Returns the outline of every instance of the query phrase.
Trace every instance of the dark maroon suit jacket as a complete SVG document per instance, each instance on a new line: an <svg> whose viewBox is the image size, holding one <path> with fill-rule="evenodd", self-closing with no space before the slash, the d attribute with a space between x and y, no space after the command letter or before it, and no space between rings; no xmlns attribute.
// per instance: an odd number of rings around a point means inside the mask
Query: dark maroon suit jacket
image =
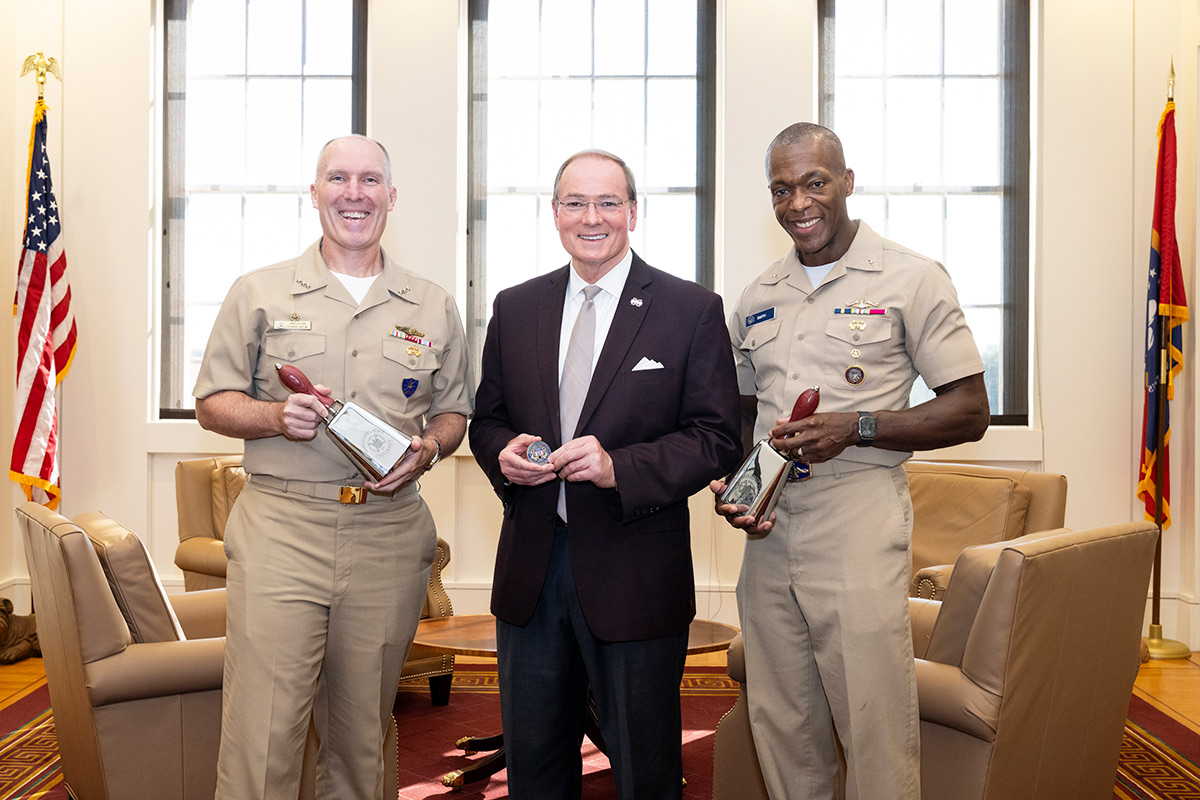
<svg viewBox="0 0 1200 800"><path fill-rule="evenodd" d="M730 342L719 295L649 266L636 255L595 370L578 426L566 439L593 434L613 459L618 489L603 490L591 483L566 483L570 555L580 604L592 635L606 641L634 641L684 632L696 613L687 499L737 466L741 457L739 398ZM533 615L545 576L555 528L558 481L531 488L507 483L499 468L498 453L520 432L539 436L556 450L565 437L559 429L558 352L569 266L501 292L496 299L483 353L482 375L468 437L472 451L505 505L490 607L496 617L523 627ZM633 370L644 357L662 363L663 369Z"/></svg>

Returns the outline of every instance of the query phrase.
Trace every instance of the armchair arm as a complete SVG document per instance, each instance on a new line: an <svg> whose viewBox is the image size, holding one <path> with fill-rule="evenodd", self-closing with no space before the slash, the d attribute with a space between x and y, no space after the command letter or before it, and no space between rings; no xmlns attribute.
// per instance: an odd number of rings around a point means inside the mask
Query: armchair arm
<svg viewBox="0 0 1200 800"><path fill-rule="evenodd" d="M225 577L227 572L227 561L224 551L224 543L220 539L195 536L181 541L176 550L174 562L180 569L210 575Z"/></svg>
<svg viewBox="0 0 1200 800"><path fill-rule="evenodd" d="M451 601L448 593L445 589L442 580L442 572L451 557L449 544L438 536L434 559L424 607L422 611L422 618L433 618L451 616L453 612Z"/></svg>
<svg viewBox="0 0 1200 800"><path fill-rule="evenodd" d="M727 651L727 672L729 676L740 684L746 684L744 645L741 633L737 633L733 638Z"/></svg>
<svg viewBox="0 0 1200 800"><path fill-rule="evenodd" d="M188 639L197 639L223 637L226 631L226 589L220 588L168 595L168 599L184 632Z"/></svg>
<svg viewBox="0 0 1200 800"><path fill-rule="evenodd" d="M922 721L927 721L957 730L987 742L995 741L1001 696L991 694L974 683L958 667L917 658L915 662L920 717Z"/></svg>
<svg viewBox="0 0 1200 800"><path fill-rule="evenodd" d="M85 677L89 700L93 708L124 702L187 693L221 689L224 660L224 638L132 644L122 652L85 665Z"/></svg>
<svg viewBox="0 0 1200 800"><path fill-rule="evenodd" d="M940 601L944 599L953 569L953 565L948 564L944 565L935 565L922 568L914 575L910 587L910 597Z"/></svg>
<svg viewBox="0 0 1200 800"><path fill-rule="evenodd" d="M942 605L941 601L913 597L909 597L909 609L914 657L919 658L924 658L932 632Z"/></svg>

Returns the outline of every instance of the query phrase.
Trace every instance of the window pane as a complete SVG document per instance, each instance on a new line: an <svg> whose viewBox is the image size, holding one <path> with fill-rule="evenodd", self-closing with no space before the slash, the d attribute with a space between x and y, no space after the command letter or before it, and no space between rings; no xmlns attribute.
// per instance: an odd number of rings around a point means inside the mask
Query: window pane
<svg viewBox="0 0 1200 800"><path fill-rule="evenodd" d="M312 79L303 82L303 115L302 144L298 175L301 179L301 184L306 186L314 179L318 156L322 147L332 139L346 134L349 129L348 121L352 104L352 85L349 80L333 79Z"/></svg>
<svg viewBox="0 0 1200 800"><path fill-rule="evenodd" d="M946 79L945 84L945 184L952 186L995 186L1001 182L1001 153L1000 82L994 79Z"/></svg>
<svg viewBox="0 0 1200 800"><path fill-rule="evenodd" d="M186 157L186 181L189 186L239 184L244 180L245 168L244 138L245 118L245 88L242 79L199 79L189 82L187 94L187 140L194 143L203 142L203 146L194 146L188 149Z"/></svg>
<svg viewBox="0 0 1200 800"><path fill-rule="evenodd" d="M855 172L856 185L880 186L885 183L884 158L884 120L883 81L878 79L842 79L837 82L837 116L835 127L843 144L843 148L848 167Z"/></svg>
<svg viewBox="0 0 1200 800"><path fill-rule="evenodd" d="M647 73L652 74L677 75L694 75L697 69L697 21L695 0L652 0L647 8L649 39Z"/></svg>
<svg viewBox="0 0 1200 800"><path fill-rule="evenodd" d="M535 185L539 177L552 184L555 175L563 160L571 154L589 146L593 140L591 126L591 80L584 78L577 78L541 82L541 112L538 118L541 142L545 144L537 154L539 167L536 174L526 174L521 185L528 186Z"/></svg>
<svg viewBox="0 0 1200 800"><path fill-rule="evenodd" d="M888 204L888 224L886 236L917 252L939 261L943 261L943 204L941 196L913 195L891 195Z"/></svg>
<svg viewBox="0 0 1200 800"><path fill-rule="evenodd" d="M296 187L301 181L304 170L301 160L301 83L299 79L252 79L247 81L246 162L246 181L249 185ZM306 187L312 181L302 181Z"/></svg>
<svg viewBox="0 0 1200 800"><path fill-rule="evenodd" d="M639 251L648 262L661 269L684 279L695 280L695 252L696 200L695 195L657 195L649 197L639 205L638 229L644 233L644 244Z"/></svg>
<svg viewBox="0 0 1200 800"><path fill-rule="evenodd" d="M188 11L186 39L187 71L190 76L238 74L245 71L246 56L244 44L246 19L245 0L208 0L208 2L192 4Z"/></svg>
<svg viewBox="0 0 1200 800"><path fill-rule="evenodd" d="M193 195L187 202L188 234L185 239L185 260L193 268L186 282L185 303L190 304L220 304L235 278L243 272L238 255L241 251L242 203L240 195L223 194Z"/></svg>
<svg viewBox="0 0 1200 800"><path fill-rule="evenodd" d="M251 194L246 197L244 205L244 227L248 234L244 237L243 262L248 265L264 266L293 257L302 249L299 233L299 223L301 196L294 194ZM270 232L269 236L253 235L258 232Z"/></svg>
<svg viewBox="0 0 1200 800"><path fill-rule="evenodd" d="M946 265L951 273L961 302L964 306L994 304L1003 296L1003 245L1002 241L1003 207L1001 197L994 195L959 195L947 197L947 228Z"/></svg>
<svg viewBox="0 0 1200 800"><path fill-rule="evenodd" d="M883 75L884 40L885 0L837 0L837 17L844 22L836 25L835 70L838 75Z"/></svg>
<svg viewBox="0 0 1200 800"><path fill-rule="evenodd" d="M645 83L640 79L607 79L596 81L594 105L594 142L596 147L606 150L623 157L640 182L645 174L644 141L646 101L645 96ZM560 163L569 153L564 153Z"/></svg>
<svg viewBox="0 0 1200 800"><path fill-rule="evenodd" d="M519 76L536 76L538 71L539 37L538 0L506 0L506 2L489 4L486 26L489 41L506 43L503 47L489 48L487 68L491 79Z"/></svg>
<svg viewBox="0 0 1200 800"><path fill-rule="evenodd" d="M646 18L643 0L596 0L595 13L595 40L596 44L594 69L595 75L643 75L645 70L645 29L643 25L630 23Z"/></svg>
<svg viewBox="0 0 1200 800"><path fill-rule="evenodd" d="M538 234L537 227L536 198L529 196L516 196L494 195L488 201L487 239L489 272L487 306L490 309L497 293L504 288L514 285L536 275L527 254L535 250Z"/></svg>
<svg viewBox="0 0 1200 800"><path fill-rule="evenodd" d="M887 70L889 75L931 75L940 73L942 45L941 10L941 0L889 0L887 4L886 36L887 48Z"/></svg>
<svg viewBox="0 0 1200 800"><path fill-rule="evenodd" d="M887 85L886 156L886 184L892 187L907 187L941 183L941 157L942 141L940 125L941 113L940 85L937 79L892 79Z"/></svg>
<svg viewBox="0 0 1200 800"><path fill-rule="evenodd" d="M847 205L848 213L852 219L860 219L864 221L879 234L886 235L887 225L886 200L882 195L868 195L857 192L848 198Z"/></svg>
<svg viewBox="0 0 1200 800"><path fill-rule="evenodd" d="M487 184L498 188L532 184L536 179L538 143L534 122L538 117L538 82L534 80L496 80L489 83L487 110L488 148L487 157Z"/></svg>
<svg viewBox="0 0 1200 800"><path fill-rule="evenodd" d="M301 0L249 0L248 29L246 47L248 62L248 72L253 74L280 75L299 75L302 67L302 17L303 5Z"/></svg>
<svg viewBox="0 0 1200 800"><path fill-rule="evenodd" d="M648 107L646 132L647 146L646 169L640 179L647 187L692 186L696 185L696 143L694 133L697 101L695 80L653 79L647 82ZM684 120L693 121L686 127L679 123Z"/></svg>
<svg viewBox="0 0 1200 800"><path fill-rule="evenodd" d="M335 75L351 77L353 63L353 8L351 0L321 0L317 3L311 0L305 3L305 33L304 74Z"/></svg>
<svg viewBox="0 0 1200 800"><path fill-rule="evenodd" d="M585 75L591 72L592 45L591 3L586 0L555 0L542 3L541 10L542 15L540 35L541 63L541 74L547 76L574 76ZM489 36L489 50L505 45L494 37Z"/></svg>
<svg viewBox="0 0 1200 800"><path fill-rule="evenodd" d="M1000 35L999 31L1000 11L997 0L954 0L945 4L945 71L949 74L996 74L998 70L1000 45Z"/></svg>

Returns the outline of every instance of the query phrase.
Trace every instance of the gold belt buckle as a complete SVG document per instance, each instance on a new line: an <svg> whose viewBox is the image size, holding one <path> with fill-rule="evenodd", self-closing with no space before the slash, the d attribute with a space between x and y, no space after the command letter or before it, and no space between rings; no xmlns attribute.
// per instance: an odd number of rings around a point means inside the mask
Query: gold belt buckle
<svg viewBox="0 0 1200 800"><path fill-rule="evenodd" d="M361 486L341 486L339 493L339 502L343 504L365 504L367 497L367 492L365 488Z"/></svg>

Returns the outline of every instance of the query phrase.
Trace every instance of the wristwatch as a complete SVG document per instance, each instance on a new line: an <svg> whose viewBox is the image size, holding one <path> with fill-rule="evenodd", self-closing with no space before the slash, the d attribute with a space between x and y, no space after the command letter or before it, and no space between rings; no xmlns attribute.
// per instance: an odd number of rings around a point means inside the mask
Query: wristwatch
<svg viewBox="0 0 1200 800"><path fill-rule="evenodd" d="M869 412L859 411L858 432L861 440L855 446L862 447L871 447L874 443L877 433L876 419Z"/></svg>
<svg viewBox="0 0 1200 800"><path fill-rule="evenodd" d="M425 468L427 471L433 468L440 460L440 443L436 438L430 437L426 437L435 442L435 454Z"/></svg>

